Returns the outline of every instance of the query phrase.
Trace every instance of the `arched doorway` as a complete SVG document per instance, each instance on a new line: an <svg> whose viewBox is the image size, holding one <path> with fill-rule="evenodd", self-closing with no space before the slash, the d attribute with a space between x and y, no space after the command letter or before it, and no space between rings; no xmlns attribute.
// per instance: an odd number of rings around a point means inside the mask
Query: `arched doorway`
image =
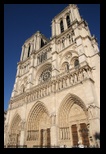
<svg viewBox="0 0 106 154"><path fill-rule="evenodd" d="M21 125L21 118L19 114L16 114L13 119L11 123L9 134L8 142L8 146L12 147L10 146L16 146L20 145L20 131L21 127L20 129Z"/></svg>
<svg viewBox="0 0 106 154"><path fill-rule="evenodd" d="M75 95L71 94L68 94L63 100L60 106L59 111L58 121L59 125L59 145L64 145L64 144L68 146L78 146L78 142L80 142L86 146L89 146L88 127L87 129L88 119L87 110L85 105L81 99Z"/></svg>
<svg viewBox="0 0 106 154"><path fill-rule="evenodd" d="M50 126L51 128L50 123L50 117L47 109L43 103L42 102L39 102L35 103L30 112L28 117L27 126L27 136L26 141L28 146L35 146L46 147L50 146Z"/></svg>

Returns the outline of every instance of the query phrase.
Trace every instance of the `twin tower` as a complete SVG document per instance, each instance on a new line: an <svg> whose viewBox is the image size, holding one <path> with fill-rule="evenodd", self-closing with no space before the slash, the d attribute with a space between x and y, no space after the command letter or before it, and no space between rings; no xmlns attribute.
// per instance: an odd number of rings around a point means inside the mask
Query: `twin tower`
<svg viewBox="0 0 106 154"><path fill-rule="evenodd" d="M6 147L16 146L37 147L43 147L60 146L65 145L69 147L77 146L79 141L86 147L99 145L99 138L94 137L100 133L100 61L99 50L97 42L94 36L91 35L87 22L80 16L79 11L77 5L73 4L69 4L68 6L52 19L52 26L51 24L52 35L50 39L46 38L42 33L38 31L25 41L22 47L22 50L20 60L17 66L17 72L15 81L8 108L6 122L5 120L4 143Z"/></svg>

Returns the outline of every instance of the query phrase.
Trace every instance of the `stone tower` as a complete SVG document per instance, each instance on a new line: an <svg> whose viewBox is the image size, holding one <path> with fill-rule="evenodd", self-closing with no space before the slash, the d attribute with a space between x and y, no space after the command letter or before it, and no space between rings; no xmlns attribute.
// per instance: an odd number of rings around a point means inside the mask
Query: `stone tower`
<svg viewBox="0 0 106 154"><path fill-rule="evenodd" d="M98 45L95 37L91 35L87 22L80 16L79 11L77 5L73 4L69 4L68 6L52 19L51 30L52 28L52 35L50 39L47 39L39 30L23 43L19 64L18 62L17 67L17 72L15 81L7 113L7 117L5 122L4 139L4 146L21 146L26 145L27 147L40 146L40 147L47 146L47 147L54 146L60 146L65 145L68 147L77 146L79 141L86 146L96 145L98 140L95 138L95 134L100 133L100 58Z"/></svg>

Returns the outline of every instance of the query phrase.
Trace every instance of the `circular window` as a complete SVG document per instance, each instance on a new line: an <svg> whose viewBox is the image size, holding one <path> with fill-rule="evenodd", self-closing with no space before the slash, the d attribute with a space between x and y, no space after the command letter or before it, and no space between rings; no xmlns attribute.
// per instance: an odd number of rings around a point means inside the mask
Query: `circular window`
<svg viewBox="0 0 106 154"><path fill-rule="evenodd" d="M49 79L51 75L51 72L50 71L46 71L42 74L42 78L44 82L45 81Z"/></svg>
<svg viewBox="0 0 106 154"><path fill-rule="evenodd" d="M52 70L48 69L44 71L43 71L40 77L40 81L43 82L49 80L51 77L51 71Z"/></svg>

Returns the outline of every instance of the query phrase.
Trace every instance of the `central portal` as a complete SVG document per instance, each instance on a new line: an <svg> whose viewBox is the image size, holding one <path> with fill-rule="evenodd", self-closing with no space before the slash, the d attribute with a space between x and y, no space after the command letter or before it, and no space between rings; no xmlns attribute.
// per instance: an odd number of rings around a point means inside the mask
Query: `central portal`
<svg viewBox="0 0 106 154"><path fill-rule="evenodd" d="M50 128L46 128L48 129L41 129L41 136L40 134L41 138L40 136L40 141L41 145L40 143L41 147L50 147Z"/></svg>

